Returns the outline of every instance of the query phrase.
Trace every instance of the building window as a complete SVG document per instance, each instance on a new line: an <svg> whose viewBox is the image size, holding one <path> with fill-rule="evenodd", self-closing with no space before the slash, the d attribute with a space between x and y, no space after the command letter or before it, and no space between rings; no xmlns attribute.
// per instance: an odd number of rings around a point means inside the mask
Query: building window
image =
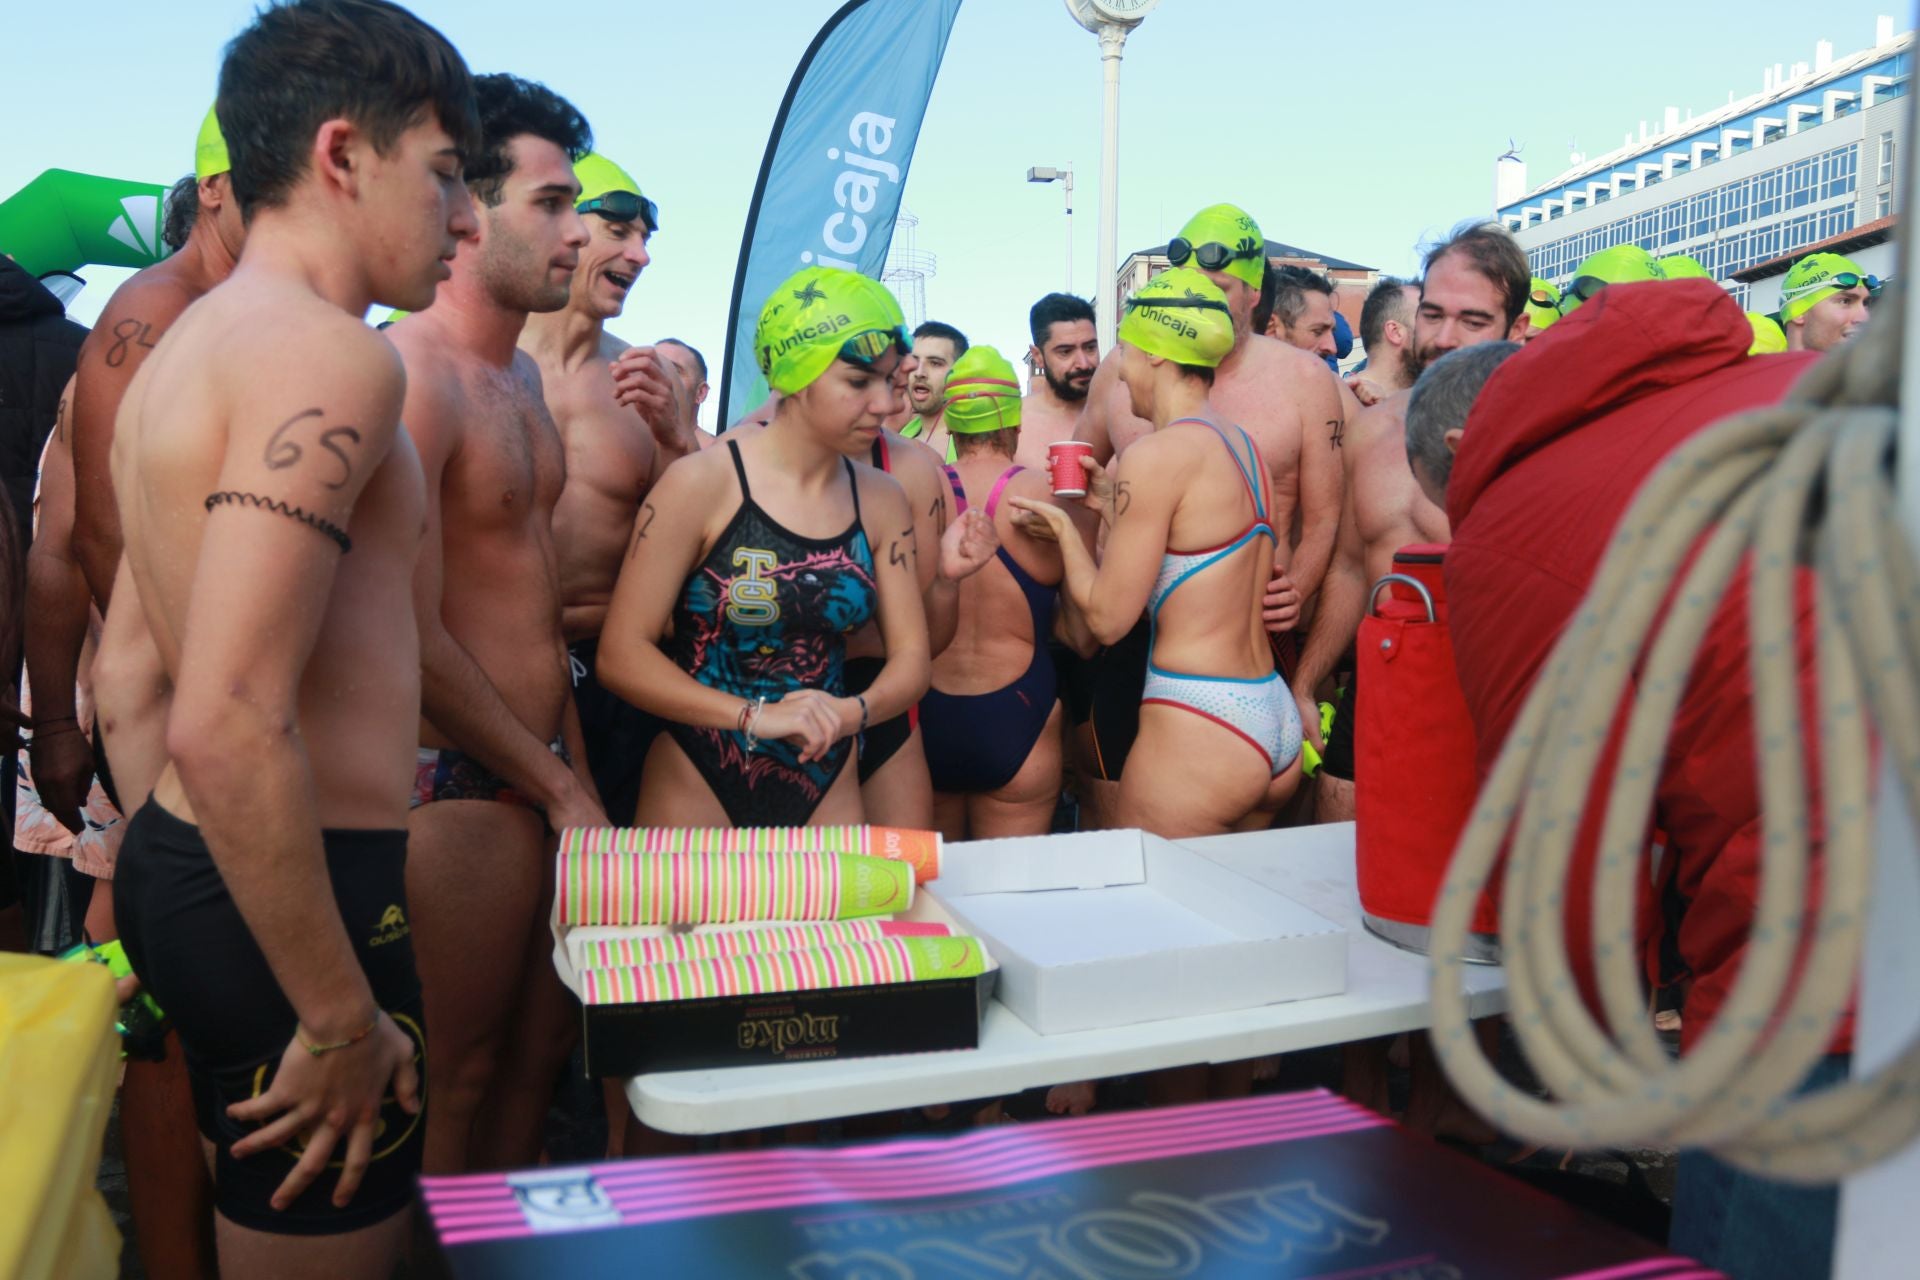
<svg viewBox="0 0 1920 1280"><path fill-rule="evenodd" d="M1891 191L1880 191L1877 196L1876 203L1875 219L1885 219L1891 215Z"/></svg>
<svg viewBox="0 0 1920 1280"><path fill-rule="evenodd" d="M1893 176L1895 146L1893 132L1887 131L1880 134L1879 143L1879 163L1877 185L1885 186L1892 182Z"/></svg>

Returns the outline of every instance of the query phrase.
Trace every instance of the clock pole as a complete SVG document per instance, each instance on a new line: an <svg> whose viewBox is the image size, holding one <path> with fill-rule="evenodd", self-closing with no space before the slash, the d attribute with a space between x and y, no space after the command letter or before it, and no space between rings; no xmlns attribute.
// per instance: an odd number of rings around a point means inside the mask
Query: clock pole
<svg viewBox="0 0 1920 1280"><path fill-rule="evenodd" d="M1126 38L1159 0L1065 0L1070 15L1099 38L1103 73L1103 128L1097 282L1094 300L1098 333L1103 347L1110 348L1115 340L1117 304L1117 219L1119 151L1118 124L1120 65Z"/></svg>

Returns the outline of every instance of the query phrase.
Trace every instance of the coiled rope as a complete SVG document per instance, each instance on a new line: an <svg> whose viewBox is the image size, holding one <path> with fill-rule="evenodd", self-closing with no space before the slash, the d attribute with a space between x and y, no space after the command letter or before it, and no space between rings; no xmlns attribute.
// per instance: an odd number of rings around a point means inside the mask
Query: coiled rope
<svg viewBox="0 0 1920 1280"><path fill-rule="evenodd" d="M1702 1146L1746 1170L1789 1181L1827 1182L1900 1150L1920 1132L1920 1038L1873 1077L1797 1098L1794 1092L1826 1049L1855 988L1873 875L1870 723L1904 788L1879 802L1912 806L1920 795L1920 564L1902 526L1892 478L1904 306L1895 286L1861 337L1815 366L1780 405L1736 415L1692 437L1652 473L1617 528L1595 580L1524 706L1457 848L1432 923L1434 1038L1444 1067L1467 1102L1507 1133L1548 1146ZM1677 1063L1667 1057L1647 1019L1635 931L1636 884L1666 741L1699 644L1730 580L1751 552L1749 627L1763 832L1760 891L1745 958L1728 999L1698 1043ZM1503 1080L1470 1032L1461 972L1472 908L1511 831L1500 916L1512 1021L1526 1057L1553 1098L1545 1102ZM1591 778L1630 677L1638 685L1606 809L1594 880L1592 961L1604 1023L1578 995L1561 926L1572 854ZM1810 818L1795 640L1795 572L1806 564L1816 571L1820 768L1824 838L1818 918L1806 929ZM1686 572L1663 620L1659 612L1684 564Z"/></svg>

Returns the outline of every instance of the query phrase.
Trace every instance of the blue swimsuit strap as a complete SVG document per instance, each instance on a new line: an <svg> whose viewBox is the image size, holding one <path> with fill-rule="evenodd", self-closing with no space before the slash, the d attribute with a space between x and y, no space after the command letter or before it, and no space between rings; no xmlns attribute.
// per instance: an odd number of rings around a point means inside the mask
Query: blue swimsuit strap
<svg viewBox="0 0 1920 1280"><path fill-rule="evenodd" d="M1206 553L1166 552L1169 558L1199 561L1182 571L1152 603L1150 614L1157 621L1158 612L1177 589L1192 577L1220 562L1261 534L1277 542L1277 536L1268 521L1260 484L1257 454L1247 433L1236 425L1236 429L1246 449L1246 456L1216 423L1196 417L1176 420L1209 426L1228 450L1243 480L1255 509L1255 517L1241 535L1225 546Z"/></svg>

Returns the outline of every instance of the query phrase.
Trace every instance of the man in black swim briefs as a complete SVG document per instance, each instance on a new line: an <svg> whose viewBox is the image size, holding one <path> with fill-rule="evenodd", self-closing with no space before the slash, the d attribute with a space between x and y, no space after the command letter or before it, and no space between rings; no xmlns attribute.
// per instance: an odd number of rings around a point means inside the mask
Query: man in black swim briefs
<svg viewBox="0 0 1920 1280"><path fill-rule="evenodd" d="M405 888L407 790L417 730L420 670L411 591L426 503L418 465L399 420L405 378L388 340L360 320L370 305L427 306L457 241L475 228L460 170L478 135L470 79L459 54L433 29L380 0L304 0L267 9L227 48L217 107L250 237L236 270L181 317L126 390L113 465L127 568L112 608L140 610L170 679L165 768L124 838L114 907L134 970L177 1024L193 1080L200 1131L213 1148L220 1269L229 1276L387 1277L406 1243L424 1130L420 1001Z"/></svg>

